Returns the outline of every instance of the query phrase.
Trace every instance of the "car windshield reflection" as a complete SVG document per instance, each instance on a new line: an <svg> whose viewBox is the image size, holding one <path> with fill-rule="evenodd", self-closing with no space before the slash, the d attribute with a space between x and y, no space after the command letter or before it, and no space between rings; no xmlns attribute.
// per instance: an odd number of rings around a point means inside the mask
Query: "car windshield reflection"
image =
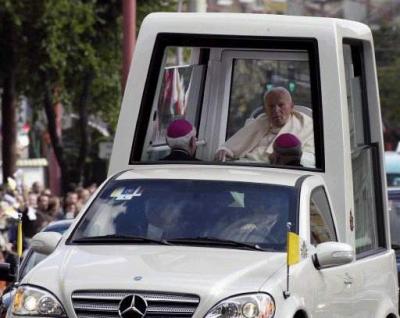
<svg viewBox="0 0 400 318"><path fill-rule="evenodd" d="M94 202L80 222L70 242L78 244L159 244L188 245L265 250L284 251L286 240L286 224L290 220L293 224L296 204L295 187L235 182L179 180L122 180L113 181L106 186Z"/></svg>

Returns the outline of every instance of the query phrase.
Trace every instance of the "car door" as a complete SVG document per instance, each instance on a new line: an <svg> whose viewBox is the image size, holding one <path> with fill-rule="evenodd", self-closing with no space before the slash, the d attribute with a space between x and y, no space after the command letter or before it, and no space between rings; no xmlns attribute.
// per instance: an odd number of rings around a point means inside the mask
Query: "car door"
<svg viewBox="0 0 400 318"><path fill-rule="evenodd" d="M353 307L353 300L354 294L353 290L354 262L349 264L320 269L313 268L313 271L309 275L308 281L312 282L313 286L313 317L319 317L323 318L330 317L340 318L347 317L352 317ZM341 241L339 238L334 215L329 201L326 187L314 178L308 178L304 186L308 190L307 195L302 199L306 201L305 207L308 214L308 222L305 230L309 232L308 238L311 250L322 243L332 241Z"/></svg>
<svg viewBox="0 0 400 318"><path fill-rule="evenodd" d="M388 216L385 197L386 187L384 178L382 147L378 144L381 136L379 121L373 119L374 114L370 109L376 109L375 100L368 95L372 77L368 72L370 66L366 62L365 56L371 53L372 48L361 41L355 41L343 39L343 57L346 79L346 89L349 123L348 122L350 144L349 163L350 163L352 188L348 190L349 199L353 205L354 220L351 229L354 240L356 258L355 265L357 269L354 273L354 313L352 317L367 318L387 317L390 313L397 312L397 274L395 268L395 257L394 252L390 250L388 230Z"/></svg>

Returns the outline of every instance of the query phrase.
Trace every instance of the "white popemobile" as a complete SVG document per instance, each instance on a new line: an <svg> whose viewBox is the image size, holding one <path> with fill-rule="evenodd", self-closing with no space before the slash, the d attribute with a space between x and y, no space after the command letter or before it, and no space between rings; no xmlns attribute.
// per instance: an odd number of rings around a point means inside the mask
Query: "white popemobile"
<svg viewBox="0 0 400 318"><path fill-rule="evenodd" d="M23 278L7 317L152 318L176 317L235 318L265 318L348 317L398 318L398 291L395 255L391 249L382 158L382 132L372 37L369 28L362 24L338 19L236 14L157 14L148 15L142 25L122 105L110 166L109 177L83 209L65 236L54 233L39 233L32 241L33 249L51 255ZM310 119L314 141L314 159L301 166L281 166L241 158L228 162L214 162L216 150L243 126L254 124L259 117L264 93L278 86L287 88L295 104L292 109ZM195 125L197 133L197 161L176 162L158 161L169 152L165 137L167 127L175 118L184 118ZM0 270L1 278L7 274Z"/></svg>

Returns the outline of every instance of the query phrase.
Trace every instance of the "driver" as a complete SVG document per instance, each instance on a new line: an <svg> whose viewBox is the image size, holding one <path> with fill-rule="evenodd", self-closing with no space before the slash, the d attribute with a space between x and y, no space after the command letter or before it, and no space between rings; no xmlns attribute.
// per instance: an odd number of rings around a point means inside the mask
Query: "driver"
<svg viewBox="0 0 400 318"><path fill-rule="evenodd" d="M174 199L173 197L164 195L156 195L145 202L145 214L148 222L147 227L146 236L151 239L159 240L174 237L175 233L179 233L181 230L180 215L182 212L184 202L178 199Z"/></svg>
<svg viewBox="0 0 400 318"><path fill-rule="evenodd" d="M245 202L245 206L242 210L242 217L235 221L229 225L227 225L220 235L221 238L250 243L265 243L284 244L286 237L286 229L288 205L289 204L286 198L278 193L269 196L260 203L260 195L254 196L254 200L252 200L252 195L247 192L247 197Z"/></svg>

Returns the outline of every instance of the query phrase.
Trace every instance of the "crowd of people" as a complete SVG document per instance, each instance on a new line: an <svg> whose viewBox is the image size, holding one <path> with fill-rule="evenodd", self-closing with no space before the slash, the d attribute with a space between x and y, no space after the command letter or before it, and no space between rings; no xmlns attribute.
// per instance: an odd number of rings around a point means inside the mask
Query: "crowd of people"
<svg viewBox="0 0 400 318"><path fill-rule="evenodd" d="M78 187L73 191L68 192L63 198L52 193L50 189L44 187L38 182L34 182L30 188L18 185L13 179L9 178L9 181L1 188L0 197L0 261L8 254L16 250L17 230L17 223L20 216L22 220L23 238L24 248L28 246L32 237L50 223L57 220L68 219L73 219L88 200L93 192L95 191L97 186L94 184L86 188L82 187Z"/></svg>

